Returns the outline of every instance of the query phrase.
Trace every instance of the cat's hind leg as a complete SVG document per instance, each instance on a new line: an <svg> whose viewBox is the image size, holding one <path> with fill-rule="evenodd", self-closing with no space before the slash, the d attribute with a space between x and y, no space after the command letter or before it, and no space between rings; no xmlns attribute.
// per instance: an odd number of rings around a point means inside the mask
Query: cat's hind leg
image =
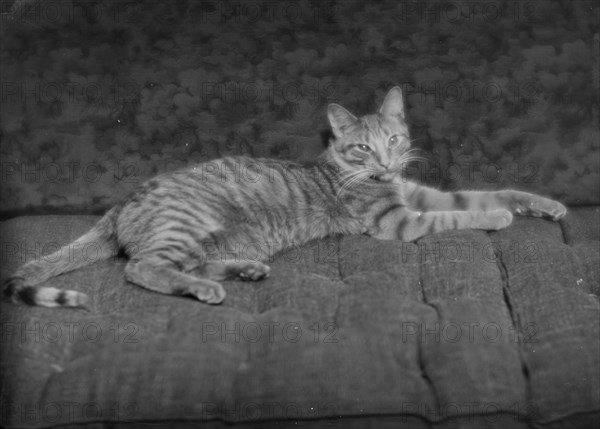
<svg viewBox="0 0 600 429"><path fill-rule="evenodd" d="M257 281L269 277L270 271L270 267L262 262L246 260L226 260L224 261L211 261L204 264L202 268L202 274L207 277L214 280L224 280L237 279Z"/></svg>
<svg viewBox="0 0 600 429"><path fill-rule="evenodd" d="M200 265L196 268L200 276L219 281L237 279L257 281L269 277L271 267L259 261L274 252L273 246L265 246L266 243L261 244L261 238L253 235L253 231L239 227L225 231L210 232L210 238L203 241L201 249L196 251L200 257Z"/></svg>
<svg viewBox="0 0 600 429"><path fill-rule="evenodd" d="M203 302L211 304L218 304L222 302L226 295L224 288L221 284L208 278L198 277L183 271L179 265L173 262L168 262L161 258L153 258L150 254L145 257L130 260L126 266L125 271L126 279L132 283L150 290L168 295L191 296Z"/></svg>

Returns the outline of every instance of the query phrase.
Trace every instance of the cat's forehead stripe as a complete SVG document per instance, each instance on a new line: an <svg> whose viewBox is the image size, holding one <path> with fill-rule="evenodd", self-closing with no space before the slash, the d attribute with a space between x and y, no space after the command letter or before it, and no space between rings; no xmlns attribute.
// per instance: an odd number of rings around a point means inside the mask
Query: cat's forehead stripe
<svg viewBox="0 0 600 429"><path fill-rule="evenodd" d="M384 118L379 115L369 115L361 118L360 125L362 129L361 137L363 141L367 141L371 140L378 141L387 140L388 137L395 134L394 130L390 126Z"/></svg>

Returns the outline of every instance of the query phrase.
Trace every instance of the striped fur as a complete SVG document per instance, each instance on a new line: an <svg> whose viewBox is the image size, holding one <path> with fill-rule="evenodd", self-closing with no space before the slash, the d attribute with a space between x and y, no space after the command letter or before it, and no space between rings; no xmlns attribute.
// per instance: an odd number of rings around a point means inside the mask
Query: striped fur
<svg viewBox="0 0 600 429"><path fill-rule="evenodd" d="M219 304L225 297L225 291L219 281L234 278L257 281L270 275L270 269L264 262L281 250L334 234L366 234L382 239L414 240L424 235L450 229L474 228L492 230L504 228L511 223L513 214L547 216L555 220L561 218L567 211L561 204L535 195L514 191L446 193L399 179L402 168L415 158L410 147L400 88L392 88L377 114L357 118L339 105L331 104L328 109L328 117L335 137L323 155L311 166L302 166L292 162L242 157L222 158L156 177L146 182L127 199L112 209L87 233L75 241L81 245L94 243L102 248L102 257L110 257L122 250L129 259L125 269L127 281L163 294L190 296L206 303ZM5 293L12 300L41 306L89 307L89 299L85 294L42 286L43 282L52 277L87 265L90 261L48 257L24 264L8 280Z"/></svg>

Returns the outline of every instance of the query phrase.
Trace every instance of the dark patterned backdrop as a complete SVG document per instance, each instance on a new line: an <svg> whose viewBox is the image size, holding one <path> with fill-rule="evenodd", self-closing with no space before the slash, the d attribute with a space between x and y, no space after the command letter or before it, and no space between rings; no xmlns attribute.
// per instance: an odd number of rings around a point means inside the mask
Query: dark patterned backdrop
<svg viewBox="0 0 600 429"><path fill-rule="evenodd" d="M411 175L446 189L510 187L538 192L574 205L599 203L598 92L598 4L594 1L386 1L367 3L360 0L316 1L160 1L2 1L1 173L3 213L66 211L88 213L103 211L148 176L230 153L304 160L312 159L322 150L328 128L324 111L328 102L337 102L359 114L373 111L391 85L403 86L415 146L424 149L428 162L411 167Z"/></svg>

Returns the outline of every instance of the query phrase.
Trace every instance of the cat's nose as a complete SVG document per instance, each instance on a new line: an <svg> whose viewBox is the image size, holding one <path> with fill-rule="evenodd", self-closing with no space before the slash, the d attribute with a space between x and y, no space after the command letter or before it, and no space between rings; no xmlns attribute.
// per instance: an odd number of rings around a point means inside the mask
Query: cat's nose
<svg viewBox="0 0 600 429"><path fill-rule="evenodd" d="M387 169L390 165L391 164L391 160L389 156L386 154L385 154L381 156L379 160L380 165Z"/></svg>

